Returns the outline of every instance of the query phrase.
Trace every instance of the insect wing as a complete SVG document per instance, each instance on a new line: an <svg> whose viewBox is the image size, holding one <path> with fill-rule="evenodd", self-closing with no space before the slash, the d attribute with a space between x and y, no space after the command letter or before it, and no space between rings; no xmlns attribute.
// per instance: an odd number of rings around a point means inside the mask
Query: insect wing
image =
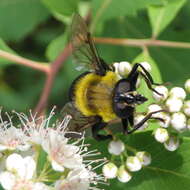
<svg viewBox="0 0 190 190"><path fill-rule="evenodd" d="M70 39L72 47L74 63L75 61L78 66L78 69L85 67L93 71L97 72L102 69L102 65L100 57L99 57L96 49L92 39L85 22L84 21L80 15L76 14L73 19L71 27L71 34Z"/></svg>
<svg viewBox="0 0 190 190"><path fill-rule="evenodd" d="M85 117L82 113L77 110L72 102L68 102L63 108L61 112L61 114L63 117L67 115L70 115L72 118L69 123L67 127L67 131L80 132L84 131L84 130L92 125L96 122L96 118L93 116L89 117Z"/></svg>

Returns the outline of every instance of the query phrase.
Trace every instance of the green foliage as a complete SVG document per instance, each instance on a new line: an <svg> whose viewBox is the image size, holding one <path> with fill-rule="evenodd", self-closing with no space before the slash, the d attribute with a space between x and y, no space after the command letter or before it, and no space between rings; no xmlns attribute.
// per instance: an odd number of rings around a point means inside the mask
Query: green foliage
<svg viewBox="0 0 190 190"><path fill-rule="evenodd" d="M77 8L78 0L68 0L70 1L66 0L42 0L42 1L52 12L56 12L63 15L67 15L68 16L72 14L72 13L77 11Z"/></svg>
<svg viewBox="0 0 190 190"><path fill-rule="evenodd" d="M48 10L44 7L42 5L39 0L23 0L13 1L1 0L0 3L0 37L1 37L5 40L13 41L17 41L22 39L33 30L38 24L47 19L49 15Z"/></svg>
<svg viewBox="0 0 190 190"><path fill-rule="evenodd" d="M146 151L150 153L152 157L152 162L150 166L146 166L140 171L132 173L132 180L126 184L120 182L116 179L114 180L110 180L111 189L115 189L120 190L126 188L130 190L150 190L154 189L157 190L161 189L166 190L174 189L177 190L181 188L188 189L190 184L189 178L190 180L189 163L189 158L190 154L189 150L190 142L190 138L184 137L181 144L179 149L175 152L169 152L164 149L163 145L155 141L153 135L152 137L151 132L141 132L136 134L128 136L120 135L120 137L125 143L138 151ZM93 148L97 148L106 157L110 157L107 150L108 145L107 142L102 142L100 148L99 144L92 140L90 140L90 145L91 143ZM129 155L133 155L133 153L128 150L127 153ZM121 162L115 162L119 167ZM113 159L118 160L118 155Z"/></svg>
<svg viewBox="0 0 190 190"><path fill-rule="evenodd" d="M173 20L180 9L184 4L186 1L187 0L183 0L179 1L175 1L165 2L164 5L155 5L149 6L148 11L152 28L152 32L154 37L156 37L166 28L169 23Z"/></svg>
<svg viewBox="0 0 190 190"><path fill-rule="evenodd" d="M190 18L190 1L182 0L158 0L154 1L150 0L122 0L118 1L114 0L95 0L91 1L73 0L11 0L0 0L0 49L12 53L18 54L33 60L46 61L53 62L56 58L63 50L68 40L69 22L73 13L78 11L85 15L86 9L90 8L87 12L91 11L92 15L90 26L95 34L99 37L125 38L144 39L155 37L160 40L190 42L190 24L188 21ZM118 189L141 190L157 190L161 189L166 190L183 188L188 189L190 184L189 161L188 159L190 152L188 151L190 143L190 138L182 138L183 142L180 148L175 152L169 152L164 150L163 145L155 142L150 132L142 132L127 137L122 136L123 140L129 145L139 150L145 150L151 153L153 162L150 167L146 167L140 172L134 173L133 178L130 182L126 184L120 183L116 180L111 182L111 186L103 188L114 190ZM150 63L152 67L152 75L155 82L171 82L172 86L183 85L184 81L189 77L190 66L189 62L190 56L189 49L154 47L150 47L143 49L138 47L134 47L104 44L97 44L98 51L102 58L110 64L114 62L127 61L134 63L137 62L146 61ZM39 99L44 83L45 76L42 73L20 65L12 64L12 62L0 57L0 104L7 111L13 110L27 112L31 108L35 107ZM80 73L74 69L75 66L69 58L65 63L56 77L50 95L47 109L52 107L52 105L57 105L59 111L68 99L68 90L72 82ZM102 142L101 146L93 140L89 142L100 149L104 156L109 156L107 149L107 142ZM149 103L153 101L151 92L143 81L139 90L149 98ZM138 111L145 111L147 108L147 104L138 107ZM83 8L79 9L83 3L89 4ZM39 155L43 158L44 155Z"/></svg>

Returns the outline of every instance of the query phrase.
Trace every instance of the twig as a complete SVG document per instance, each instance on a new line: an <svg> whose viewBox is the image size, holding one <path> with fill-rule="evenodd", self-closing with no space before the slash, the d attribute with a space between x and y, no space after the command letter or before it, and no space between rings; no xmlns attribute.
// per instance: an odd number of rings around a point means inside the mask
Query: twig
<svg viewBox="0 0 190 190"><path fill-rule="evenodd" d="M38 113L40 115L44 108L46 107L48 99L53 83L55 77L62 63L69 57L71 53L71 49L70 44L66 46L62 52L51 65L50 70L50 71L47 75L47 76L42 93L38 103L35 109L34 108L34 113Z"/></svg>
<svg viewBox="0 0 190 190"><path fill-rule="evenodd" d="M37 70L47 73L49 73L50 69L49 64L45 63L42 63L34 61L24 58L20 56L15 55L2 50L0 50L0 57L1 57L16 63L19 64L24 65L28 67L30 67Z"/></svg>
<svg viewBox="0 0 190 190"><path fill-rule="evenodd" d="M117 38L97 38L98 37L94 38L94 40L96 43L105 44L118 45L127 46L144 47L153 46L157 46L175 48L190 48L190 43L184 42L176 42L160 40L152 39L135 39Z"/></svg>

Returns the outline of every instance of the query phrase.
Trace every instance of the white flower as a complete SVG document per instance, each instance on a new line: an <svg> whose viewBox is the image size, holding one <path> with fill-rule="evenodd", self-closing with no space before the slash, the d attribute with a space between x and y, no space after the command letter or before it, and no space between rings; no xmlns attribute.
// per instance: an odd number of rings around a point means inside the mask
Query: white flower
<svg viewBox="0 0 190 190"><path fill-rule="evenodd" d="M29 150L30 146L27 141L28 139L28 137L24 134L22 130L13 126L12 127L12 123L8 123L6 124L5 122L0 124L3 126L0 129L0 151L9 150L13 150L17 149L23 151Z"/></svg>
<svg viewBox="0 0 190 190"><path fill-rule="evenodd" d="M170 151L175 151L179 146L179 139L177 137L173 136L171 136L164 144L165 148Z"/></svg>
<svg viewBox="0 0 190 190"><path fill-rule="evenodd" d="M18 117L19 118L21 123L23 127L24 132L28 137L29 135L28 142L33 145L34 144L41 145L43 141L46 137L49 129L50 128L49 123L50 123L50 119L52 118L54 114L54 109L56 108L53 108L48 117L42 116L36 117L36 113L35 115L33 115L30 110L30 117L29 117L23 113L19 113L15 112L15 113Z"/></svg>
<svg viewBox="0 0 190 190"><path fill-rule="evenodd" d="M139 171L142 167L142 165L140 159L136 156L131 156L127 157L126 165L129 170L129 171L136 172L134 171Z"/></svg>
<svg viewBox="0 0 190 190"><path fill-rule="evenodd" d="M190 116L190 100L186 101L184 103L183 109L184 113L188 116Z"/></svg>
<svg viewBox="0 0 190 190"><path fill-rule="evenodd" d="M140 114L139 114L135 116L134 121L134 125L138 124L139 122L143 120L145 116ZM143 130L148 127L148 123L146 122L137 130Z"/></svg>
<svg viewBox="0 0 190 190"><path fill-rule="evenodd" d="M111 141L108 146L108 150L110 154L117 155L119 155L124 151L125 147L124 143L120 140L116 140L118 141Z"/></svg>
<svg viewBox="0 0 190 190"><path fill-rule="evenodd" d="M174 113L171 118L171 124L174 129L180 132L180 131L184 131L186 128L186 120L187 120L185 115L183 113L179 112L178 113Z"/></svg>
<svg viewBox="0 0 190 190"><path fill-rule="evenodd" d="M168 131L166 129L162 128L157 128L154 133L154 136L157 141L161 143L163 143L167 141L169 137Z"/></svg>
<svg viewBox="0 0 190 190"><path fill-rule="evenodd" d="M50 161L52 162L52 166L54 170L59 171L64 171L64 168L68 168L72 169L80 167L82 165L83 159L82 155L80 155L80 147L75 145L69 144L68 143L68 138L66 138L57 131L53 129L49 130L48 129L48 134L46 139L42 142L42 146L45 152L46 151L48 153Z"/></svg>
<svg viewBox="0 0 190 190"><path fill-rule="evenodd" d="M151 162L151 156L148 152L142 151L138 152L137 151L136 155L139 159L143 166L146 166L150 164Z"/></svg>
<svg viewBox="0 0 190 190"><path fill-rule="evenodd" d="M163 113L160 113L160 118L164 119L164 122L160 121L159 122L159 126L163 127L164 128L168 128L170 124L171 118L169 114L165 113L161 112Z"/></svg>
<svg viewBox="0 0 190 190"><path fill-rule="evenodd" d="M36 168L36 164L34 160L31 156L28 156L24 158L18 154L14 153L7 157L6 163L6 167L7 171L1 172L0 177L0 182L4 189L7 190L12 190L31 189L36 190L38 189L34 187L38 186L39 188L39 183L37 183L33 182L33 177L35 176ZM46 189L48 189L47 188L43 188ZM45 187L45 183L44 186Z"/></svg>
<svg viewBox="0 0 190 190"><path fill-rule="evenodd" d="M114 163L108 162L110 163L105 164L102 169L103 173L104 176L109 179L115 178L117 174L118 169L116 165Z"/></svg>
<svg viewBox="0 0 190 190"><path fill-rule="evenodd" d="M147 62L142 62L140 63L149 73L151 70L151 65ZM143 72L143 71L142 70L142 72Z"/></svg>
<svg viewBox="0 0 190 190"><path fill-rule="evenodd" d="M190 92L190 79L188 79L185 83L185 89L188 91L186 92Z"/></svg>
<svg viewBox="0 0 190 190"><path fill-rule="evenodd" d="M179 112L181 109L183 105L183 103L182 99L176 98L177 97L174 97L167 99L166 104L167 107L170 112Z"/></svg>
<svg viewBox="0 0 190 190"><path fill-rule="evenodd" d="M174 98L179 98L183 100L184 98L185 100L186 94L186 93L184 89L180 87L174 87L170 90L169 95Z"/></svg>
<svg viewBox="0 0 190 190"><path fill-rule="evenodd" d="M126 170L124 165L123 165L121 166L120 166L117 173L117 177L120 182L126 183L131 180L132 177L130 173Z"/></svg>
<svg viewBox="0 0 190 190"><path fill-rule="evenodd" d="M78 169L73 170L67 175L66 179L60 180L57 181L55 185L55 189L58 190L82 190L97 189L89 186L96 181L97 181L98 176L93 172L85 168L80 168Z"/></svg>
<svg viewBox="0 0 190 190"><path fill-rule="evenodd" d="M125 77L129 74L132 69L131 64L128 62L123 62L125 61L121 62L120 62L118 66L118 73L121 75L119 76Z"/></svg>
<svg viewBox="0 0 190 190"><path fill-rule="evenodd" d="M166 100L166 99L168 96L168 89L164 86L156 86L154 89L158 92L163 95L163 96L156 94L158 93L153 92L153 98L158 101L162 100Z"/></svg>

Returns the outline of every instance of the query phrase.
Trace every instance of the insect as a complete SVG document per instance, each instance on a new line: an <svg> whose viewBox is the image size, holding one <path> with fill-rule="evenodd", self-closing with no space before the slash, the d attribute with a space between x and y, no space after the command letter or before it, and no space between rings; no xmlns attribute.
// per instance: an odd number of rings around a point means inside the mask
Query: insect
<svg viewBox="0 0 190 190"><path fill-rule="evenodd" d="M119 80L113 66L108 64L99 56L90 34L84 21L77 13L73 19L71 27L71 42L73 50L73 56L78 65L82 64L90 70L82 74L74 80L70 88L69 96L70 102L65 105L63 112L66 112L72 116L72 120L70 126L70 131L82 131L86 128L91 127L93 137L98 140L104 140L113 137L110 135L105 135L99 134L99 131L105 128L110 121L117 118L121 118L124 133L129 134L141 127L147 120L151 119L153 114L158 112L162 112L163 110L156 111L148 114L139 123L134 125L135 106L144 103L148 99L137 92L136 87L137 80L140 75L143 77L149 89L160 95L160 93L153 89L152 85L160 85L153 82L153 79L149 72L140 64L136 63L127 77ZM156 119L163 120L160 118L154 118ZM141 71L137 68L141 67ZM131 127L129 129L129 123Z"/></svg>

